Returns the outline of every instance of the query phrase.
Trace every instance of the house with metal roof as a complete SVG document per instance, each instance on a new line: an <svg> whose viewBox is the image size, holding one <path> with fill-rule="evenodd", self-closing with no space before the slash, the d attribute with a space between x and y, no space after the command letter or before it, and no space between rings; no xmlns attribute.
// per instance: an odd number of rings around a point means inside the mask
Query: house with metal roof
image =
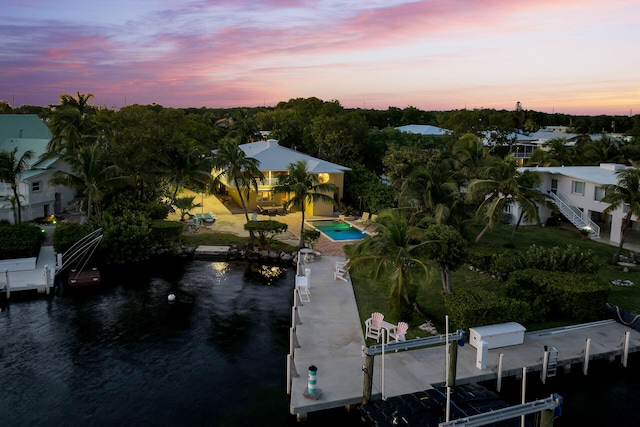
<svg viewBox="0 0 640 427"><path fill-rule="evenodd" d="M603 163L598 166L569 166L547 167L532 167L524 168L540 173L542 180L539 189L548 195L552 203L566 219L579 229L587 229L592 238L599 238L601 231L610 231L609 241L619 244L621 237L621 227L622 221L627 212L623 207L607 215L601 213L610 205L602 201L605 195L606 186L618 184L616 172L626 168L623 164ZM551 208L541 207L539 212L542 224L554 215ZM633 217L632 229L640 230L640 224L637 217Z"/></svg>
<svg viewBox="0 0 640 427"><path fill-rule="evenodd" d="M41 217L61 213L74 200L75 192L71 189L58 185L51 185L49 181L56 170L68 170L68 167L56 158L43 158L51 136L48 128L36 114L0 114L0 151L10 152L17 148L16 157L20 158L27 151L32 151L33 155L27 169L22 175L18 184L18 193L21 198L22 210L21 214L23 221L29 221ZM14 194L9 183L0 182L0 220L14 221L11 199Z"/></svg>
<svg viewBox="0 0 640 427"><path fill-rule="evenodd" d="M265 208L267 210L276 211L289 200L290 195L284 194L275 194L271 191L278 182L279 176L287 174L290 164L305 160L309 173L317 174L321 183L333 183L339 191L334 197L337 203L342 199L344 188L344 175L350 168L326 161L295 150L290 149L279 145L277 140L269 139L270 140L247 143L239 146L244 152L246 157L253 158L259 161L259 168L266 179L259 181L258 192L251 189L247 206L251 209ZM325 203L309 203L305 213L317 216L333 216L333 205ZM226 193L239 204L239 198L236 190L232 183L227 182L223 177L223 183Z"/></svg>

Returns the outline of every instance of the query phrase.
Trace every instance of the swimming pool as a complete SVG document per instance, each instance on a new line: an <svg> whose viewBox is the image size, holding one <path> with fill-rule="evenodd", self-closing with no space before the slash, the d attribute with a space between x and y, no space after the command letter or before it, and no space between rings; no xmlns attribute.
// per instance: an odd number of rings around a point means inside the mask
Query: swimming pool
<svg viewBox="0 0 640 427"><path fill-rule="evenodd" d="M367 233L347 223L340 219L334 220L316 220L308 221L307 223L318 230L332 240L335 241L360 240L367 236Z"/></svg>

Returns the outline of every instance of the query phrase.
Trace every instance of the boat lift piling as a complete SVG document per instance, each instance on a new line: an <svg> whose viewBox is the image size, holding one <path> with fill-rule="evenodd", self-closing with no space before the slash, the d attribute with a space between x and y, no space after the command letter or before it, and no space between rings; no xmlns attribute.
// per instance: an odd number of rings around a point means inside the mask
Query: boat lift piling
<svg viewBox="0 0 640 427"><path fill-rule="evenodd" d="M362 346L362 356L364 359L364 363L362 367L363 377L363 393L362 404L369 403L372 399L373 374L374 368L374 359L375 355L391 351L415 349L421 347L425 347L445 343L452 339L456 344L455 358L452 357L451 363L448 364L448 369L455 369L457 362L457 341L463 341L466 333L462 330L458 330L455 332L443 335L424 338L419 338L387 344L382 344L371 346ZM447 371L446 379L450 378L451 374Z"/></svg>

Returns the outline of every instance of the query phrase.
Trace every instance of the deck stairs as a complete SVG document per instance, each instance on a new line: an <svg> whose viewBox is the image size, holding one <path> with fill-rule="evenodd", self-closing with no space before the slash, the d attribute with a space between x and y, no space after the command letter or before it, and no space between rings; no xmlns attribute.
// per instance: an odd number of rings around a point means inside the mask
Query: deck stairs
<svg viewBox="0 0 640 427"><path fill-rule="evenodd" d="M582 211L578 208L570 204L569 200L559 192L550 192L549 195L552 202L557 206L559 210L574 226L580 230L587 228L589 231L589 237L592 239L596 239L600 238L600 227L593 221Z"/></svg>

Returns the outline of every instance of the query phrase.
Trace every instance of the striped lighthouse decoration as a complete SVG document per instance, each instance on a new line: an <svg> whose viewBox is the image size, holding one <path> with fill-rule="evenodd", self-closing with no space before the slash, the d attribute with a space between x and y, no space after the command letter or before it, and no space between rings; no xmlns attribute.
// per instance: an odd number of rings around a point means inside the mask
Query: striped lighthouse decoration
<svg viewBox="0 0 640 427"><path fill-rule="evenodd" d="M316 387L317 367L313 365L308 368L308 389L309 395L314 396L316 395Z"/></svg>
<svg viewBox="0 0 640 427"><path fill-rule="evenodd" d="M318 368L312 364L308 369L308 384L304 394L305 397L316 400L319 396L319 390L316 389L316 385L317 373Z"/></svg>

